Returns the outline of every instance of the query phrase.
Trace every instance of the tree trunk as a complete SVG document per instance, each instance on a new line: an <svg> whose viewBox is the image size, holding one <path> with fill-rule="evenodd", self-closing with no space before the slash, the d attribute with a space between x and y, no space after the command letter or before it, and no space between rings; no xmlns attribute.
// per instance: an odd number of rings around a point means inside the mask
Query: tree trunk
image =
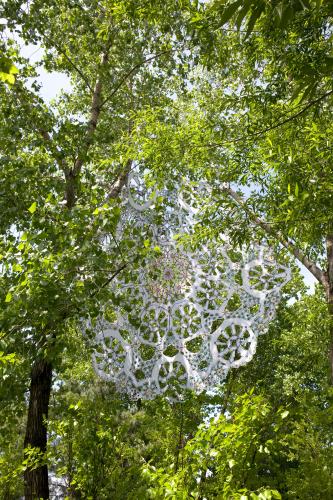
<svg viewBox="0 0 333 500"><path fill-rule="evenodd" d="M328 310L330 317L330 355L329 353L330 359L331 379L331 383L333 387L333 293L331 292L328 298Z"/></svg>
<svg viewBox="0 0 333 500"><path fill-rule="evenodd" d="M44 359L37 359L32 366L28 415L24 444L24 448L30 447L35 448L44 453L47 445L47 426L48 410L52 380L52 367L51 363ZM27 468L24 474L24 482L25 500L49 499L48 473L47 464L42 465L34 469Z"/></svg>
<svg viewBox="0 0 333 500"><path fill-rule="evenodd" d="M333 386L333 234L329 234L326 239L327 263L327 273L326 294L328 305L328 309L330 317L330 346L329 359L330 363L331 383Z"/></svg>

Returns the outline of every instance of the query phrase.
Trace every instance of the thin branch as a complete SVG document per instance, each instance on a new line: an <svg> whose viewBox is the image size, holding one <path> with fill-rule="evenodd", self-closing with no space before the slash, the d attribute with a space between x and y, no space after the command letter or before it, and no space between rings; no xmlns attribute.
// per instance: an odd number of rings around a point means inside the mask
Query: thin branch
<svg viewBox="0 0 333 500"><path fill-rule="evenodd" d="M183 440L184 414L183 410L183 406L182 403L180 407L181 417L180 424L179 428L178 441L176 445L176 453L175 468L175 472L177 472L179 467L179 456L183 447L184 447Z"/></svg>
<svg viewBox="0 0 333 500"><path fill-rule="evenodd" d="M159 57L164 54L172 52L173 49L168 49L170 50L166 50L154 55L147 58L138 63L129 70L121 79L114 89L106 98L102 103L101 106L102 108L106 102L112 98L121 87L128 78L138 69L145 64Z"/></svg>
<svg viewBox="0 0 333 500"><path fill-rule="evenodd" d="M236 381L235 370L229 372L228 382L227 389L224 395L223 401L221 409L221 414L223 414L224 415L227 409L227 406L234 382Z"/></svg>
<svg viewBox="0 0 333 500"><path fill-rule="evenodd" d="M126 263L125 263L112 274L110 278L109 278L96 290L92 293L90 294L90 298L92 298L98 294L100 290L104 288L113 281L116 277L127 265Z"/></svg>
<svg viewBox="0 0 333 500"><path fill-rule="evenodd" d="M268 132L278 128L288 123L302 115L306 111L311 107L316 104L333 94L333 90L331 90L319 97L307 103L307 105L303 107L300 111L279 122L272 125L266 128L245 136L245 135L237 138L221 142L222 143L214 143L206 144L197 147L204 147L211 148L220 147L227 144L237 143L244 140L262 136Z"/></svg>
<svg viewBox="0 0 333 500"><path fill-rule="evenodd" d="M270 225L263 221L247 207L246 202L239 194L229 187L224 186L222 190L226 193L243 209L256 225L260 226L266 233L278 239L278 240L288 251L292 253L297 260L301 262L316 279L326 288L326 276L323 270L319 267L310 259L306 256L302 250L297 247L294 243L287 238L285 238L283 234L273 229Z"/></svg>
<svg viewBox="0 0 333 500"><path fill-rule="evenodd" d="M58 164L61 170L66 171L68 168L65 159L61 157L61 154L54 144L49 132L48 132L41 128L40 127L39 132L44 140L45 143L49 145L50 151L52 155Z"/></svg>
<svg viewBox="0 0 333 500"><path fill-rule="evenodd" d="M126 163L124 168L119 170L117 175L115 179L111 185L111 188L103 203L107 203L110 199L114 199L119 196L124 186L127 182L129 174L132 169L133 163L133 159L128 159ZM129 126L129 132L133 131L132 130L132 124L130 121Z"/></svg>
<svg viewBox="0 0 333 500"><path fill-rule="evenodd" d="M329 299L332 297L333 293L333 234L331 233L327 235L326 240L326 244L327 266L327 278L328 288L326 291L327 295ZM332 305L332 311L333 309L333 303Z"/></svg>
<svg viewBox="0 0 333 500"><path fill-rule="evenodd" d="M83 80L90 91L91 92L93 92L93 89L88 79L80 69L76 65L72 60L66 53L63 49L53 41L52 43L57 50L57 51L61 53L71 65Z"/></svg>
<svg viewBox="0 0 333 500"><path fill-rule="evenodd" d="M41 136L50 153L57 163L61 170L65 171L67 167L66 162L59 149L55 144L49 132L44 127L46 117L41 117L37 121L35 117L32 121L29 114L26 104L30 98L33 103L34 109L44 113L43 105L45 105L44 101L38 96L37 96L30 90L25 87L24 82L17 78L15 87L16 91L13 97L25 112L26 121L32 128L35 131Z"/></svg>

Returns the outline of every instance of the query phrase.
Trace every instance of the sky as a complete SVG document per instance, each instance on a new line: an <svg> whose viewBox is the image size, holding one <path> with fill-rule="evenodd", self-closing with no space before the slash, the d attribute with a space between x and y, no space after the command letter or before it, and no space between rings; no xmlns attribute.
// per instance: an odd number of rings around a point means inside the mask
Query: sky
<svg viewBox="0 0 333 500"><path fill-rule="evenodd" d="M303 274L305 284L309 287L309 293L314 293L316 283L318 283L318 282L314 276L305 268L305 266L299 263L298 264L298 265L301 271L302 276Z"/></svg>
<svg viewBox="0 0 333 500"><path fill-rule="evenodd" d="M42 86L40 93L44 100L48 102L57 96L58 93L63 89L70 89L70 83L69 79L66 75L62 73L56 72L49 73L42 68L44 67L38 67L39 74L39 78L36 79ZM42 59L43 53L43 48L30 44L26 46L23 42L19 41L20 47L20 51L23 56L29 59L32 64L38 62Z"/></svg>

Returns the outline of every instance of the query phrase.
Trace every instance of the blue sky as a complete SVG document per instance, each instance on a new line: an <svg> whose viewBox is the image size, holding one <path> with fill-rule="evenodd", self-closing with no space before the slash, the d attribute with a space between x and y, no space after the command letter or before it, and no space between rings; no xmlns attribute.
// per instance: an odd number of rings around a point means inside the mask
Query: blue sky
<svg viewBox="0 0 333 500"><path fill-rule="evenodd" d="M48 102L52 99L63 89L68 89L70 86L69 78L65 74L56 72L50 73L46 72L41 66L38 69L40 75L37 80L42 86L40 93L43 98ZM26 45L18 39L20 47L20 51L23 56L29 59L31 63L35 63L41 60L43 55L43 51L40 47L32 45Z"/></svg>

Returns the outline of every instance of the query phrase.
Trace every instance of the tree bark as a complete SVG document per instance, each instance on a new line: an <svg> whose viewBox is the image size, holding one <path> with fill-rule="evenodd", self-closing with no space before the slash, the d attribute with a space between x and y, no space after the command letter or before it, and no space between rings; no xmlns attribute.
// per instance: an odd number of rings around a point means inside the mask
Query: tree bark
<svg viewBox="0 0 333 500"><path fill-rule="evenodd" d="M330 347L329 356L330 365L331 383L332 387L333 385L333 298L332 283L330 287L331 289L328 298L328 309L330 317Z"/></svg>
<svg viewBox="0 0 333 500"><path fill-rule="evenodd" d="M47 442L47 428L46 421L48 417L48 411L52 380L52 364L44 359L37 359L33 365L31 376L30 394L27 425L24 446L25 448L29 447L37 448L42 452L46 452ZM102 86L101 74L99 74L93 91L90 116L82 148L77 157L73 168L69 169L64 161L59 155L59 151L55 148L57 162L64 169L66 185L65 188L65 193L68 209L72 209L76 201L76 196L77 184L81 169L93 140L100 113ZM48 472L47 464L34 468L27 468L24 475L25 500L49 499ZM108 48L106 52L102 54L101 63L101 72L108 62ZM42 138L52 147L52 141L48 132L41 130Z"/></svg>
<svg viewBox="0 0 333 500"><path fill-rule="evenodd" d="M29 447L35 448L44 453L46 452L47 442L47 423L49 402L51 390L52 378L52 367L51 363L44 359L37 359L32 366L28 415L24 445L25 449ZM48 470L46 464L33 469L28 467L24 474L24 484L25 500L49 499Z"/></svg>
<svg viewBox="0 0 333 500"><path fill-rule="evenodd" d="M328 306L328 310L330 317L330 348L329 355L331 378L331 383L333 386L333 233L327 236L326 241L327 263L327 272L326 276L327 282L325 287Z"/></svg>

